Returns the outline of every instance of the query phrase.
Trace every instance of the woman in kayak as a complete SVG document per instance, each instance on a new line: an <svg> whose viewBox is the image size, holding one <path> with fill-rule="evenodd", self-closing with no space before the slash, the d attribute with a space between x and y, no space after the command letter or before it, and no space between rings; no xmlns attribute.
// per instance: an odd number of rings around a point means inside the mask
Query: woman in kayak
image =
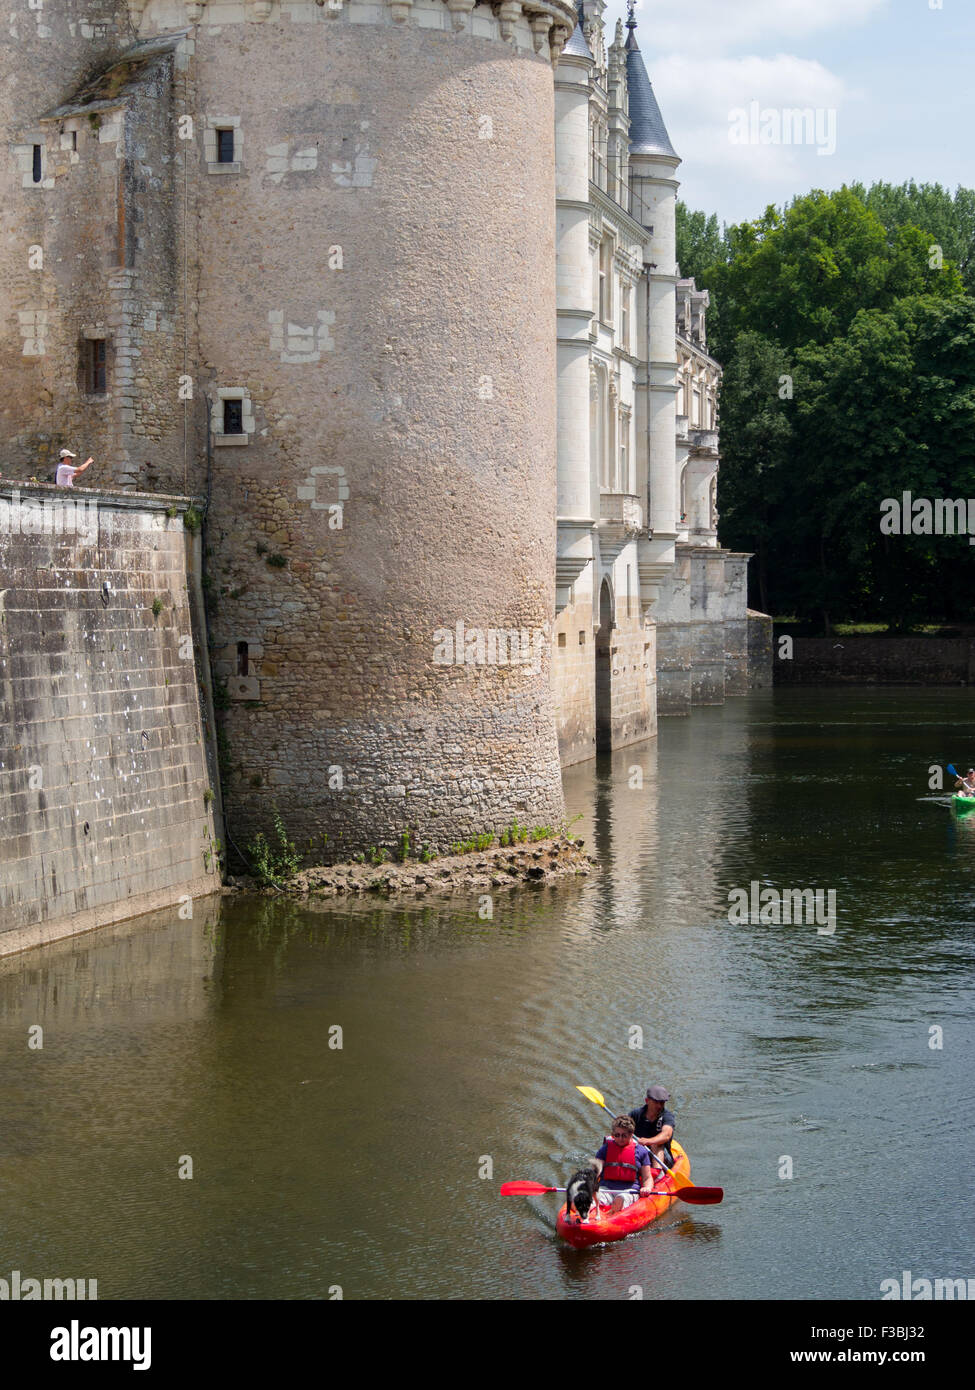
<svg viewBox="0 0 975 1390"><path fill-rule="evenodd" d="M649 1150L641 1143L634 1141L634 1123L628 1114L614 1118L611 1137L597 1150L594 1165L600 1177L600 1186L596 1193L596 1199L600 1207L609 1207L614 1214L623 1210L641 1197L650 1196L653 1190L654 1172Z"/></svg>

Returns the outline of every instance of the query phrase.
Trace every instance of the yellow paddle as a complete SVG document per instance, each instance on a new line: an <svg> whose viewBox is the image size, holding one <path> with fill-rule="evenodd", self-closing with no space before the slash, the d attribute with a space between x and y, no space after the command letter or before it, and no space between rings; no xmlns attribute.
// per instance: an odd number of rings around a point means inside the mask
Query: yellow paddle
<svg viewBox="0 0 975 1390"><path fill-rule="evenodd" d="M650 1150L651 1156L661 1169L673 1179L676 1186L680 1189L688 1189L697 1186L682 1174L673 1169L669 1168ZM601 1093L593 1087L576 1085L576 1087L585 1097L598 1106L605 1110L615 1118L615 1112L608 1107Z"/></svg>

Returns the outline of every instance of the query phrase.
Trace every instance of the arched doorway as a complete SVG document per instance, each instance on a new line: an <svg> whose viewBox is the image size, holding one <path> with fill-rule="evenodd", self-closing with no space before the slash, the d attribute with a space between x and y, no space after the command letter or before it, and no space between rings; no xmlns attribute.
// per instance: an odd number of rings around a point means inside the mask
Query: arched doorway
<svg viewBox="0 0 975 1390"><path fill-rule="evenodd" d="M599 609L600 623L595 646L595 732L597 753L612 750L612 699L611 678L612 598L608 580L604 579L600 588Z"/></svg>

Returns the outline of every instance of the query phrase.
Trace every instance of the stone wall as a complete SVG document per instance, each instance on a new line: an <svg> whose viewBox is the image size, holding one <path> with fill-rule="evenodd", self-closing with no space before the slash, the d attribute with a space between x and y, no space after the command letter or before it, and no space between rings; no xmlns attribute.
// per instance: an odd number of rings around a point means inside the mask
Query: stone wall
<svg viewBox="0 0 975 1390"><path fill-rule="evenodd" d="M233 131L241 159L220 173L198 153L200 358L206 389L216 402L241 392L252 425L234 439L214 434L211 536L215 603L211 625L228 693L226 803L232 832L239 845L279 813L295 838L331 859L399 839L403 831L437 848L508 823L560 824L564 813L551 685L555 534L555 349L553 84L550 52L496 42L469 33L364 22L319 11L300 24L290 19L197 32L193 64L200 111ZM486 638L492 632L527 634L530 660L492 660Z"/></svg>
<svg viewBox="0 0 975 1390"><path fill-rule="evenodd" d="M555 626L552 668L553 690L556 711L560 758L563 767L595 756L595 679L594 656L596 633L594 628L590 593L585 593L558 615Z"/></svg>
<svg viewBox="0 0 975 1390"><path fill-rule="evenodd" d="M782 643L775 638L774 684L813 685L873 684L881 685L975 685L975 640L969 637L953 639L935 638L893 638L861 636L830 638L791 638L792 656L784 658L780 654Z"/></svg>
<svg viewBox="0 0 975 1390"><path fill-rule="evenodd" d="M192 248L195 207L183 159L194 143L178 139L179 117L196 109L187 84L187 45L180 34L138 42L126 5L72 3L16 15L4 40L0 119L15 155L0 172L7 235L0 253L0 357L5 383L0 425L7 475L51 481L60 446L95 456L97 484L170 492L202 489L204 401L193 384L195 277L185 252ZM94 344L104 344L105 387L90 380L86 362ZM34 183L30 155L37 147L43 178Z"/></svg>
<svg viewBox="0 0 975 1390"><path fill-rule="evenodd" d="M209 681L199 623L200 541L183 526L186 500L2 483L0 487L0 954L51 940L219 889L217 782L204 733Z"/></svg>
<svg viewBox="0 0 975 1390"><path fill-rule="evenodd" d="M755 610L747 609L748 690L761 690L770 689L773 684L773 621L770 616Z"/></svg>
<svg viewBox="0 0 975 1390"><path fill-rule="evenodd" d="M659 714L687 714L694 705L722 704L727 697L746 694L750 689L766 688L771 682L771 619L746 608L748 554L679 543L674 571L660 586L660 598L654 609L657 619L658 679Z"/></svg>

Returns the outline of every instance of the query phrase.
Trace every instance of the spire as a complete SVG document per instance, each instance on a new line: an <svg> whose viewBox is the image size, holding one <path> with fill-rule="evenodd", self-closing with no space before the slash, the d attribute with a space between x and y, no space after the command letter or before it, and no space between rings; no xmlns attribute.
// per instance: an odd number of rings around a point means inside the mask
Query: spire
<svg viewBox="0 0 975 1390"><path fill-rule="evenodd" d="M584 19L583 0L578 0L577 23L574 30L562 52L562 56L577 56L593 60L593 56L583 32L582 26Z"/></svg>
<svg viewBox="0 0 975 1390"><path fill-rule="evenodd" d="M630 124L630 154L662 155L677 159L652 88L636 38L635 0L628 0L626 58Z"/></svg>

